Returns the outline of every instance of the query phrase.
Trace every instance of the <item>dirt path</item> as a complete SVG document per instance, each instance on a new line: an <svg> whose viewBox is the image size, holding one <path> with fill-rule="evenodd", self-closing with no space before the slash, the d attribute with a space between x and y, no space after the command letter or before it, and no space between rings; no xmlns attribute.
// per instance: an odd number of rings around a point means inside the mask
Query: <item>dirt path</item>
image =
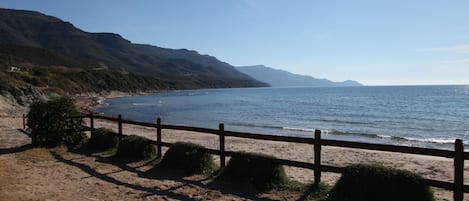
<svg viewBox="0 0 469 201"><path fill-rule="evenodd" d="M299 200L302 195L298 193L286 192L275 192L257 195L250 193L250 189L234 190L229 186L211 181L209 178L201 175L183 178L163 172L150 172L151 167L144 162L132 163L128 164L111 162L105 158L67 152L64 148L48 149L33 148L29 147L30 138L25 134L15 129L8 129L2 128L0 132L0 200Z"/></svg>

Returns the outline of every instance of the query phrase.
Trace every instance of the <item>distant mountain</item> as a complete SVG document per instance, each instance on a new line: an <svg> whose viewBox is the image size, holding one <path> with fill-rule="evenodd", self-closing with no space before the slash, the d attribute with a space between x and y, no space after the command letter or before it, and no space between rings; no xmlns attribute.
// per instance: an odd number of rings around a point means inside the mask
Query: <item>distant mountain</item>
<svg viewBox="0 0 469 201"><path fill-rule="evenodd" d="M257 87L266 85L238 71L232 66L211 56L201 55L197 52L183 49L177 50L148 45L134 44L117 34L111 33L91 33L83 31L75 27L70 22L65 22L55 17L45 15L39 12L7 9L0 9L0 46L5 47L12 47L12 50L4 49L0 52L0 61L26 62L35 63L39 61L45 62L49 65L61 65L71 67L94 68L101 67L128 72L141 76L146 76L156 79L170 87L179 89L190 88L237 87ZM29 55L25 53L13 54L13 50L27 49L35 48L37 54ZM50 60L42 57L37 53L42 49L60 60Z"/></svg>
<svg viewBox="0 0 469 201"><path fill-rule="evenodd" d="M335 82L325 79L319 79L309 76L294 74L287 71L272 68L261 65L257 65L253 66L249 66L237 67L238 70L258 80L266 83L274 87L328 87L351 86L364 86L356 81L349 80L342 82Z"/></svg>

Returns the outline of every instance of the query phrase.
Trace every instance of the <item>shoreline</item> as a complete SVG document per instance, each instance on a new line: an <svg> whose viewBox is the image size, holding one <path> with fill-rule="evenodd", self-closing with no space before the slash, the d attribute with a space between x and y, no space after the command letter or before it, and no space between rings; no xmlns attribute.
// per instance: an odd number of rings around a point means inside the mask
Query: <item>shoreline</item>
<svg viewBox="0 0 469 201"><path fill-rule="evenodd" d="M417 173L425 178L453 182L453 160L447 158L388 152L365 150L346 148L324 146L322 153L322 164L343 167L347 165L358 163L375 164L380 164L389 167L408 170ZM255 140L232 137L226 137L226 150L233 151L244 151L272 155L278 158L308 162L314 162L313 146L304 144ZM201 133L163 129L162 141L171 143L179 141L186 141L198 144L208 148L218 148L218 140L217 136ZM88 109L95 112L101 101L107 98L112 98L141 95L147 95L160 92L129 93L118 92L82 94L74 96L82 109ZM313 170L284 166L289 178L304 183L310 183L313 179ZM0 118L0 129L22 128L21 118L18 118L25 108L14 108L16 115L10 115ZM125 134L133 134L142 136L151 139L156 139L156 129L124 124L123 129ZM452 192L445 190L436 188L432 188L437 200L452 200ZM322 181L332 186L339 178L340 174L323 172ZM96 120L95 127L104 127L117 130L117 124L102 120ZM466 163L464 175L465 183L469 183L469 164ZM215 162L219 164L219 157L214 156ZM465 199L469 199L469 194L465 194ZM164 146L163 153L167 150Z"/></svg>
<svg viewBox="0 0 469 201"><path fill-rule="evenodd" d="M366 133L364 134L350 133L332 130L322 130L324 135L331 136L326 138L327 139L351 141L355 142L355 140L349 140L354 137L362 137L367 139L361 140L356 140L356 142L374 143L381 144L399 145L444 150L454 150L454 140L450 141L434 140L433 138L425 139L417 139L402 137L390 136L379 134L370 134ZM145 96L163 92L161 91L131 93L115 91L102 94L93 93L89 96L84 95L76 96L77 105L83 105L80 109L87 112L92 112L98 114L105 114L102 112L97 112L96 109L101 106L106 106L103 101L107 99L116 98L136 96ZM315 130L290 127L281 127L282 131L286 130L294 132L299 131L306 133L311 133ZM231 130L234 131L247 132L249 133L253 131L248 129L253 127L246 126L246 129L238 130ZM465 151L469 151L469 141L463 141L465 147ZM403 141L411 143L416 143L410 145L398 143ZM341 136L347 136L347 139L336 138ZM269 134L266 132L259 132L259 134ZM381 140L380 142L374 142L374 139ZM286 134L288 136L297 136L293 133L292 135ZM385 142L382 140L389 140L392 142ZM298 136L303 137L300 133Z"/></svg>
<svg viewBox="0 0 469 201"><path fill-rule="evenodd" d="M358 163L375 164L379 164L390 167L406 170L417 173L425 178L453 182L453 160L446 158L429 156L378 151L324 146L322 156L324 165L329 165L343 167L347 165ZM303 144L279 142L255 140L231 137L227 137L226 142L226 149L232 151L245 151L272 155L279 158L309 162L313 162L313 146ZM186 141L199 144L205 147L217 149L219 139L208 134L192 132L171 130L163 130L163 142L169 142ZM304 183L310 183L313 179L313 171L306 169L285 166L286 171L289 178ZM156 139L156 129L142 127L131 125L123 125L124 133L139 135L151 139ZM452 191L435 188L433 188L437 200L451 200L452 196ZM340 174L323 172L323 182L333 186L340 177ZM94 123L96 127L102 126L117 131L117 126L110 122L99 120ZM119 96L105 96L100 98L112 98L139 95L147 95L151 93L139 94L127 94L119 93ZM469 172L465 173L465 183L469 183ZM216 163L220 163L218 157L214 156ZM465 165L465 169L469 171L469 165ZM465 199L469 199L469 195L465 194ZM168 149L163 147L163 153ZM305 158L304 153L308 154Z"/></svg>
<svg viewBox="0 0 469 201"><path fill-rule="evenodd" d="M268 95L272 94L282 94L285 90L280 91L267 88L263 89L259 88L254 90L245 89L232 91L229 89L192 91L176 91L163 96L155 95L155 101L147 97L109 100L105 103L127 104L121 107L116 105L108 107L99 105L98 112L115 115L122 114L125 119L131 117L135 120L150 122L154 122L156 117L162 117L164 122L180 125L187 125L206 128L216 128L219 123L225 123L227 130L293 136L309 136L316 129L322 130L325 138L332 139L419 147L449 150L454 150L454 143L456 139L463 139L467 151L469 151L469 131L464 123L465 110L458 110L447 105L441 109L425 109L421 106L414 108L410 106L425 100L415 101L411 100L402 102L410 105L402 108L390 109L400 104L388 104L393 101L379 98L379 104L372 104L368 107L374 98L366 98L372 91L359 91L358 95L350 95L354 101L343 101L335 90L325 93L326 98L312 98L320 96L302 96L308 92L322 92L313 90L295 92L295 99L290 100L288 96ZM444 111L456 111L448 117L438 115ZM276 101L263 102L264 98L271 98ZM319 100L336 100L331 103ZM457 99L458 107L463 100ZM363 98L367 101L356 101ZM263 94L262 98L255 94ZM440 100L439 96L434 100ZM189 108L184 110L179 108ZM445 92L449 90L444 88ZM131 96L136 94L127 94Z"/></svg>
<svg viewBox="0 0 469 201"><path fill-rule="evenodd" d="M130 92L114 91L109 91L97 93L94 92L90 93L85 93L77 94L70 96L75 102L76 105L78 110L85 113L94 112L92 113L97 113L96 108L102 106L105 99L116 98L135 96L144 96L162 92L163 91L157 90L153 91Z"/></svg>

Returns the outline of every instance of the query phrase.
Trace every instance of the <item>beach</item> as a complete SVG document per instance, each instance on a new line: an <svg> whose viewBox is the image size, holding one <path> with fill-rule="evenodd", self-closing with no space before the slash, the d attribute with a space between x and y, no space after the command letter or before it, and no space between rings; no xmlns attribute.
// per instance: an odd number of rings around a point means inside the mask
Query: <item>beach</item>
<svg viewBox="0 0 469 201"><path fill-rule="evenodd" d="M323 165L328 165L342 167L352 164L360 163L371 164L380 164L386 166L412 171L420 175L425 178L453 182L453 159L438 157L408 154L344 148L323 146L321 158ZM225 149L228 151L241 151L267 154L279 158L314 163L314 146L305 144L256 140L231 137L226 137L225 142ZM175 142L182 141L196 143L208 148L218 149L218 136L207 134L186 131L166 130L162 130L162 142ZM311 183L314 179L312 170L292 167L285 167L287 174L291 179L305 183ZM123 129L124 133L144 136L150 139L156 140L156 129L144 128L137 126L124 124ZM452 200L452 192L443 189L433 188L435 195L438 200ZM332 185L339 179L340 174L323 172L321 178L323 182ZM95 127L105 127L117 130L117 123L102 121L96 121ZM469 183L469 164L465 163L465 183ZM217 163L219 163L219 157L214 157ZM465 199L469 199L469 195L465 193Z"/></svg>
<svg viewBox="0 0 469 201"><path fill-rule="evenodd" d="M0 196L11 196L20 195L19 200L35 199L40 200L173 200L187 199L192 200L255 200L260 198L274 200L297 200L302 195L294 192L272 192L255 196L220 187L209 185L209 180L199 175L188 178L178 179L169 177L156 179L145 177L141 173L151 168L147 165L139 163L129 164L127 168L100 160L96 157L69 153L64 148L41 154L45 157L32 161L23 155L33 154L27 151L9 152L3 151L0 156L1 170L1 185ZM411 171L417 173L425 178L453 182L453 160L445 158L375 151L330 147L322 147L322 164L343 167L355 163L378 164ZM226 137L226 150L233 151L243 151L267 154L279 158L313 163L313 145L293 143L265 141ZM27 110L19 110L2 113L0 120L1 137L0 146L1 150L10 150L28 143L30 139L24 134L19 133L16 129L22 128L22 113ZM199 144L209 148L218 149L218 136L192 132L169 130L163 130L162 135L163 142L173 142L184 141ZM313 171L301 168L285 167L287 174L290 179L305 183L313 182ZM156 129L123 124L123 133L139 135L156 140ZM452 200L452 192L432 187L437 200ZM339 174L322 172L322 182L332 185L340 178ZM117 123L97 120L94 127L104 127L117 130ZM469 183L469 164L465 164L465 183ZM95 102L88 106L92 109L96 106ZM101 100L105 97L95 97L95 101ZM219 157L213 156L218 165ZM469 195L465 193L465 199L469 199Z"/></svg>
<svg viewBox="0 0 469 201"><path fill-rule="evenodd" d="M114 98L133 96L139 95L140 96L148 95L149 94L156 93L156 91L151 91L131 92L109 91L108 92L96 93L92 92L88 93L77 94L71 97L74 99L74 100L78 109L82 112L86 113L89 112L94 112L98 106L102 105L105 99Z"/></svg>

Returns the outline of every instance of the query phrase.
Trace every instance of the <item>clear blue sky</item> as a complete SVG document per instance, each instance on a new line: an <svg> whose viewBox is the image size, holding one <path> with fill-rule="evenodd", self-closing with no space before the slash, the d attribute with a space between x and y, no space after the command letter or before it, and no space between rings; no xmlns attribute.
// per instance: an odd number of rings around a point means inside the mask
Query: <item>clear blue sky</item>
<svg viewBox="0 0 469 201"><path fill-rule="evenodd" d="M368 85L439 84L469 84L469 1L435 0L370 0L364 1L304 0L300 1L258 0L170 0L166 1L148 0L85 0L75 1L53 0L0 0L0 7L9 8L34 10L58 17L73 24L80 29L91 32L115 32L135 43L151 44L169 48L183 48L195 50L202 54L208 54L236 66L261 64L300 74L340 81L349 79L356 80Z"/></svg>

